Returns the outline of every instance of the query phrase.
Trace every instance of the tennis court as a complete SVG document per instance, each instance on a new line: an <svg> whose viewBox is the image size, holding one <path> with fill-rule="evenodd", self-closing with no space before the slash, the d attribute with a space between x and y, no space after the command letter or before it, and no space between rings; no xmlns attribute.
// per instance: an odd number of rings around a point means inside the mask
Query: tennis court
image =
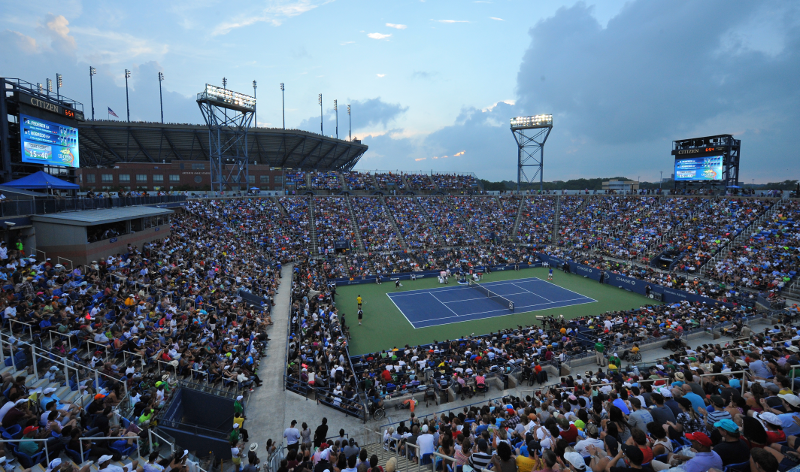
<svg viewBox="0 0 800 472"><path fill-rule="evenodd" d="M596 300L535 277L529 278L481 283L482 289L465 285L455 285L438 288L389 293L387 295L410 324L416 329L508 315L596 302ZM509 309L509 300L513 305L513 310ZM487 295L487 290L493 293Z"/></svg>

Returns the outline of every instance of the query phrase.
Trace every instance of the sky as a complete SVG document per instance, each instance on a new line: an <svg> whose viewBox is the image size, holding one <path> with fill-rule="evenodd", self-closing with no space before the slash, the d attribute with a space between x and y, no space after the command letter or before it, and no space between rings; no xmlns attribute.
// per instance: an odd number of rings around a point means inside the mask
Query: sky
<svg viewBox="0 0 800 472"><path fill-rule="evenodd" d="M163 95L165 122L203 122L194 98L206 83L221 85L224 76L230 89L250 95L257 80L258 126L282 127L281 83L285 83L285 126L320 133L319 93L323 94L323 126L326 136L337 133L333 99L338 100L338 137L348 137L347 104L352 106L352 134L370 147L355 169L452 172L472 172L487 180L516 180L517 148L508 124L511 117L552 112L555 125L545 145L544 180L621 176L653 182L672 173L671 141L678 139L729 133L742 140L741 180L762 183L800 178L800 147L795 144L800 114L800 2L719 0L692 1L605 1L596 3L552 0L189 0L121 2L116 1L40 0L35 3L0 0L0 76L20 78L35 83L63 74L63 94L84 104L86 115L91 116L89 66L98 69L93 79L95 117L106 120L109 107L123 120L126 116L124 69L128 69L131 120L159 121L158 72L164 72Z"/></svg>

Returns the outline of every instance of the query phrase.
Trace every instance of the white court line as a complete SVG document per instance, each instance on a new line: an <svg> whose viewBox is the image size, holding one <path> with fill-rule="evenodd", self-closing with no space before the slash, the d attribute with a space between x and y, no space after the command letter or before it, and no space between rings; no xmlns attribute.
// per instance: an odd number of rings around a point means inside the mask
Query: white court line
<svg viewBox="0 0 800 472"><path fill-rule="evenodd" d="M396 297L410 295L416 295L433 291L441 292L469 288L469 285L457 285L452 287L433 288L425 289L419 289L407 291L399 292L388 292L386 293Z"/></svg>
<svg viewBox="0 0 800 472"><path fill-rule="evenodd" d="M552 302L552 301L536 293L525 289L526 288L521 287L515 283L513 285L525 291L525 293L528 293L534 295L547 301L548 302Z"/></svg>
<svg viewBox="0 0 800 472"><path fill-rule="evenodd" d="M434 325L420 326L420 328L435 327L452 324L473 321L477 321L482 319L491 318L495 318L509 316L521 313L514 313L506 313L502 315L497 315L489 317L485 317L476 319L468 319L443 323L438 323ZM508 311L506 310L495 310L491 311L476 313L472 313L471 315L479 314L492 313L499 311ZM569 305L569 307L592 303L596 301L591 302L577 303ZM430 321L436 321L442 319L454 318L452 317L446 317L433 319ZM539 306L537 305L530 305L523 308L528 308L532 306ZM541 310L529 310L529 312L539 311ZM463 317L467 315L460 315Z"/></svg>
<svg viewBox="0 0 800 472"><path fill-rule="evenodd" d="M582 296L586 298L591 298L574 291L565 288L555 284L549 281L544 280L537 277L533 277L530 279L534 279L554 286L564 290L568 291L577 295ZM597 300L591 299L595 302ZM573 275L575 274L570 274Z"/></svg>
<svg viewBox="0 0 800 472"><path fill-rule="evenodd" d="M444 319L448 319L456 317L464 317L464 318L475 315L499 312L507 312L507 309L499 309L497 310L493 310L481 312L476 312L460 315L452 310L449 310L456 316L449 316L433 318L429 318L425 321L429 320L434 321ZM555 302L541 303L517 307L515 306L515 312L510 314L522 313L516 310L522 310L533 307L569 302L573 301L590 299L587 297L575 298L577 299L560 300ZM528 310L531 311L539 311L537 310ZM591 302L585 302L587 303L591 303L595 300ZM567 306L573 306L572 304Z"/></svg>
<svg viewBox="0 0 800 472"><path fill-rule="evenodd" d="M456 303L475 300L487 299L488 297L484 296L483 297L471 298L469 299L453 300L454 301L440 302L444 304L449 303ZM515 295L526 294L530 294L533 292L525 291L523 292L514 293L510 294L505 294L499 296L506 297ZM543 298L545 297L540 297Z"/></svg>
<svg viewBox="0 0 800 472"><path fill-rule="evenodd" d="M436 297L436 296L431 293L428 294L433 297L436 300L442 305L449 310L457 317L459 316L458 314L449 307L443 302Z"/></svg>
<svg viewBox="0 0 800 472"><path fill-rule="evenodd" d="M407 316L405 314L403 310L401 310L394 300L392 298L388 292L386 294L390 299L397 309L404 317L407 321L412 327L412 328L417 329L413 322L411 322Z"/></svg>

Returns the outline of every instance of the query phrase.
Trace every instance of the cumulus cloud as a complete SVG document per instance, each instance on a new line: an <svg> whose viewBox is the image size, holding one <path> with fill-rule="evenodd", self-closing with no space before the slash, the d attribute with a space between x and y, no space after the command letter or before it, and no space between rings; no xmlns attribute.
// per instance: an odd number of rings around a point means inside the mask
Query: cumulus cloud
<svg viewBox="0 0 800 472"><path fill-rule="evenodd" d="M407 25L401 24L386 23L385 25L388 27L400 30L404 30L407 29Z"/></svg>
<svg viewBox="0 0 800 472"><path fill-rule="evenodd" d="M554 113L553 145L548 155L571 154L570 162L556 162L554 169L565 172L579 162L586 175L615 175L628 170L650 171L651 177L671 167L670 140L714 134L739 133L744 147L781 160L795 154L790 131L800 125L800 96L795 82L800 73L800 28L792 27L800 22L800 8L776 1L737 4L733 9L723 0L699 3L666 4L641 0L628 3L604 28L596 19L591 8L582 3L558 10L554 16L538 23L530 31L531 43L522 60L517 78L518 104L527 114ZM756 29L751 38L759 37L758 31L776 30L786 45L778 55L747 43L745 38L730 42L731 32ZM743 153L741 176L749 171L760 172ZM752 18L772 18L761 25L753 23ZM761 119L751 119L756 109ZM764 146L778 152L768 153Z"/></svg>
<svg viewBox="0 0 800 472"><path fill-rule="evenodd" d="M377 33L368 33L367 36L372 39L380 40L385 39L392 36L390 35L392 34L383 34L379 33L375 32Z"/></svg>
<svg viewBox="0 0 800 472"><path fill-rule="evenodd" d="M23 52L29 54L37 53L39 50L39 46L35 38L26 35L17 31L5 30L0 35L0 42L13 45L12 50L14 47Z"/></svg>
<svg viewBox="0 0 800 472"><path fill-rule="evenodd" d="M386 74L381 74L379 73L375 75L379 78L382 78L386 76Z"/></svg>
<svg viewBox="0 0 800 472"><path fill-rule="evenodd" d="M397 118L408 110L408 106L404 106L394 103L388 103L379 97L375 98L362 100L355 100L347 102L351 107L354 134L357 131L381 129L386 130ZM319 115L303 120L296 128L313 132L318 132L319 126ZM324 113L324 130L331 130L335 124L335 116L331 108ZM340 106L344 107L346 101L340 100Z"/></svg>

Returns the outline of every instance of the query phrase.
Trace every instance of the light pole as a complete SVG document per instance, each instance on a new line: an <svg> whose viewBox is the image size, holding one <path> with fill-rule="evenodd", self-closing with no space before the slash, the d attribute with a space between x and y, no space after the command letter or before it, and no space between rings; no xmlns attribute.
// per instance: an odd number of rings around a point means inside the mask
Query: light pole
<svg viewBox="0 0 800 472"><path fill-rule="evenodd" d="M127 117L127 121L130 122L130 116L129 101L128 82L128 78L130 78L131 74L131 72L127 69L125 69L125 73L126 95L126 101Z"/></svg>
<svg viewBox="0 0 800 472"><path fill-rule="evenodd" d="M348 116L349 126L349 141L352 141L351 128L351 105L348 104L347 107Z"/></svg>
<svg viewBox="0 0 800 472"><path fill-rule="evenodd" d="M162 125L164 123L163 110L163 100L162 87L162 83L164 79L164 75L162 72L158 72L159 88L160 101L161 121Z"/></svg>
<svg viewBox="0 0 800 472"><path fill-rule="evenodd" d="M60 73L56 73L56 80L57 98L60 102L60 88L63 84L63 77Z"/></svg>
<svg viewBox="0 0 800 472"><path fill-rule="evenodd" d="M335 131L336 137L338 140L338 104L336 98L334 101L334 108L336 119L336 124Z"/></svg>
<svg viewBox="0 0 800 472"><path fill-rule="evenodd" d="M660 175L659 188L660 189L662 188L663 178L663 171L660 171Z"/></svg>
<svg viewBox="0 0 800 472"><path fill-rule="evenodd" d="M254 118L256 128L258 126L257 119L257 105L254 105ZM256 99L256 94L257 84L256 80L253 80L253 84L254 94L253 98Z"/></svg>
<svg viewBox="0 0 800 472"><path fill-rule="evenodd" d="M50 93L52 92L53 88L52 80L49 78L46 79L47 91L47 96L50 97Z"/></svg>
<svg viewBox="0 0 800 472"><path fill-rule="evenodd" d="M323 126L323 113L322 98L322 94L321 92L318 96L318 100L320 107L320 117L321 135L323 135L324 137Z"/></svg>
<svg viewBox="0 0 800 472"><path fill-rule="evenodd" d="M43 87L41 83L37 83L38 92L41 94L43 93Z"/></svg>
<svg viewBox="0 0 800 472"><path fill-rule="evenodd" d="M222 80L223 85L223 89L226 89L227 84L227 80L224 76ZM227 121L227 108L224 109L224 115L226 123Z"/></svg>
<svg viewBox="0 0 800 472"><path fill-rule="evenodd" d="M96 70L94 67L90 66L89 70L90 76L90 84L91 104L92 120L94 121L95 117L94 113L93 94L93 75L96 75Z"/></svg>
<svg viewBox="0 0 800 472"><path fill-rule="evenodd" d="M282 112L283 128L285 131L285 92L284 83L280 83L280 88L282 92Z"/></svg>

